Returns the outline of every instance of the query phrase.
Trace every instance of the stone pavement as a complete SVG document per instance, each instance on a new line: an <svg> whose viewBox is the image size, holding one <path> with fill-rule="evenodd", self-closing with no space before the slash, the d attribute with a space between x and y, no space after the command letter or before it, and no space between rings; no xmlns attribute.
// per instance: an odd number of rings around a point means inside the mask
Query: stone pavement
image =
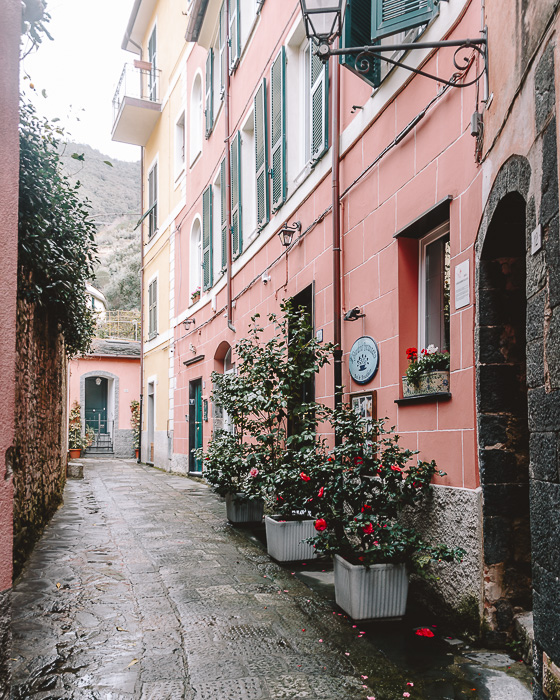
<svg viewBox="0 0 560 700"><path fill-rule="evenodd" d="M226 524L224 504L202 483L123 460L84 460L86 478L66 484L65 503L52 520L13 591L13 699L125 700L250 700L306 698L310 700L395 699L408 692L412 700L426 698L530 698L530 692L514 675L524 675L508 657L479 660L471 650L469 658L440 640L436 647L406 629L406 651L401 637L392 639L396 626L354 626L323 593L326 563L311 566L307 579L320 581L314 591L304 584L305 565L280 567L244 533Z"/></svg>

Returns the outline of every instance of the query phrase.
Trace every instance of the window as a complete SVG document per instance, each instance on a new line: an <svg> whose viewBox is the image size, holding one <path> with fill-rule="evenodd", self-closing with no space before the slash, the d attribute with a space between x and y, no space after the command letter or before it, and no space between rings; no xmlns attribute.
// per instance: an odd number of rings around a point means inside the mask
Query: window
<svg viewBox="0 0 560 700"><path fill-rule="evenodd" d="M213 259L212 232L213 228L212 223L212 187L210 184L203 193L203 214L202 237L202 265L203 289L207 290L213 286Z"/></svg>
<svg viewBox="0 0 560 700"><path fill-rule="evenodd" d="M450 350L449 336L450 326L450 246L449 225L447 221L420 240L419 299L419 348L427 348L430 344L438 347L440 351Z"/></svg>
<svg viewBox="0 0 560 700"><path fill-rule="evenodd" d="M226 160L225 158L221 161L220 170L220 215L221 223L220 227L221 237L221 269L225 270L227 266L227 194L226 171Z"/></svg>
<svg viewBox="0 0 560 700"><path fill-rule="evenodd" d="M272 207L274 212L280 208L286 199L287 180L286 175L286 110L285 106L286 58L284 46L272 65L271 70L271 98L270 102L271 126L271 165Z"/></svg>
<svg viewBox="0 0 560 700"><path fill-rule="evenodd" d="M190 121L190 165L192 166L202 149L202 127L203 129L202 118L203 105L202 96L202 80L199 72L195 78L192 89L191 94Z"/></svg>
<svg viewBox="0 0 560 700"><path fill-rule="evenodd" d="M157 335L157 301L158 303L157 294L157 277L148 285L148 340L154 339Z"/></svg>
<svg viewBox="0 0 560 700"><path fill-rule="evenodd" d="M240 214L241 228L245 240L251 240L257 230L257 212L255 166L256 153L255 132L255 123L252 109L245 119L241 129L240 154L240 162L244 167L238 167L240 187L239 199L243 202ZM263 168L262 173L263 189L267 184L265 174ZM241 244L236 254L234 249L234 255L241 253L243 248ZM233 172L234 164L232 159L231 167ZM260 129L263 126L261 122Z"/></svg>
<svg viewBox="0 0 560 700"><path fill-rule="evenodd" d="M192 226L191 232L190 249L190 291L191 297L201 291L202 242L201 237L201 225L200 218L198 215Z"/></svg>
<svg viewBox="0 0 560 700"><path fill-rule="evenodd" d="M259 230L268 222L269 218L268 155L267 100L266 79L263 78L254 98L254 128L253 135L255 158L256 200L256 225Z"/></svg>
<svg viewBox="0 0 560 700"><path fill-rule="evenodd" d="M221 6L219 18L219 34L218 38L219 50L219 64L220 86L220 99L223 99L225 94L226 59L227 54L226 47L226 28L225 5L225 1Z"/></svg>
<svg viewBox="0 0 560 700"><path fill-rule="evenodd" d="M303 122L301 127L303 140L302 144L304 160L302 167L307 164L314 164L328 149L328 63L323 64L319 58L315 55L313 43L306 40L301 48L301 62L303 70L303 91L302 100L303 108L302 112Z"/></svg>
<svg viewBox="0 0 560 700"><path fill-rule="evenodd" d="M211 47L207 55L206 65L205 82L205 136L208 139L213 130L214 120L214 51Z"/></svg>
<svg viewBox="0 0 560 700"><path fill-rule="evenodd" d="M157 201L158 185L157 162L148 173L148 209L149 213L148 218L148 237L151 238L156 233L158 221L157 218Z"/></svg>
<svg viewBox="0 0 560 700"><path fill-rule="evenodd" d="M229 27L230 49L230 64L229 68L231 73L235 70L238 64L240 56L240 33L239 28L240 15L239 0L230 0L229 5Z"/></svg>
<svg viewBox="0 0 560 700"><path fill-rule="evenodd" d="M231 216L232 256L237 257L242 253L243 247L241 184L242 171L241 164L241 134L239 131L232 140L230 148L231 190Z"/></svg>
<svg viewBox="0 0 560 700"><path fill-rule="evenodd" d="M175 132L174 167L175 179L179 176L184 169L185 165L185 113L183 112L175 124Z"/></svg>
<svg viewBox="0 0 560 700"><path fill-rule="evenodd" d="M219 279L222 267L222 245L221 241L222 233L222 209L223 203L221 182L222 183L221 167L217 173L212 186L212 271L214 283ZM225 211L223 215L225 218Z"/></svg>
<svg viewBox="0 0 560 700"><path fill-rule="evenodd" d="M372 39L374 40L414 28L429 22L439 13L439 0L383 0L373 0L371 5L372 13Z"/></svg>
<svg viewBox="0 0 560 700"><path fill-rule="evenodd" d="M148 43L148 59L151 65L150 72L148 78L148 89L149 99L152 101L157 101L158 97L157 72L157 53L156 32L156 28L154 27Z"/></svg>

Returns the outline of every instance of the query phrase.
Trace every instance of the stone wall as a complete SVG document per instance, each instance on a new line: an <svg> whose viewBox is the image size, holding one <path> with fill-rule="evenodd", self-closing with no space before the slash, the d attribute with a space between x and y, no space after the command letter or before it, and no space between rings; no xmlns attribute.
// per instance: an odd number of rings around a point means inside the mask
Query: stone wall
<svg viewBox="0 0 560 700"><path fill-rule="evenodd" d="M48 317L46 311L22 300L18 301L17 342L15 442L13 469L14 497L14 575L18 574L25 560L50 518L61 503L66 474L67 450L66 362L63 341L56 326Z"/></svg>
<svg viewBox="0 0 560 700"><path fill-rule="evenodd" d="M135 452L134 447L134 437L132 429L115 429L113 440L113 448L114 456L118 458L130 459L134 457Z"/></svg>

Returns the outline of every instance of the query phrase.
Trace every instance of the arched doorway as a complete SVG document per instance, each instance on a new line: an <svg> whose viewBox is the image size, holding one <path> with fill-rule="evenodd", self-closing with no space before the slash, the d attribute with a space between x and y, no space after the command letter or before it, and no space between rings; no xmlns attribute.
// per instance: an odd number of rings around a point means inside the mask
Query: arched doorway
<svg viewBox="0 0 560 700"><path fill-rule="evenodd" d="M512 632L515 614L532 608L529 485L529 435L527 401L526 318L526 200L518 191L510 191L499 200L479 241L476 341L477 355L477 410L480 477L483 495L484 611L487 640L502 644Z"/></svg>

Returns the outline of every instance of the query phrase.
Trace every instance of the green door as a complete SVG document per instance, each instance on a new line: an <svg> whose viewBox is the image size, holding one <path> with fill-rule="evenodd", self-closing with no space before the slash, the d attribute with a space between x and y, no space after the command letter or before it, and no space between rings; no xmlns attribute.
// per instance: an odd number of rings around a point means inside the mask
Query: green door
<svg viewBox="0 0 560 700"><path fill-rule="evenodd" d="M202 472L202 460L195 458L195 450L202 447L203 443L202 436L203 415L202 408L202 379L197 379L189 383L189 443L190 447L189 456L189 471L198 473Z"/></svg>
<svg viewBox="0 0 560 700"><path fill-rule="evenodd" d="M107 410L108 382L107 378L99 377L87 377L85 380L85 418L87 426L93 428L96 433L107 433Z"/></svg>

